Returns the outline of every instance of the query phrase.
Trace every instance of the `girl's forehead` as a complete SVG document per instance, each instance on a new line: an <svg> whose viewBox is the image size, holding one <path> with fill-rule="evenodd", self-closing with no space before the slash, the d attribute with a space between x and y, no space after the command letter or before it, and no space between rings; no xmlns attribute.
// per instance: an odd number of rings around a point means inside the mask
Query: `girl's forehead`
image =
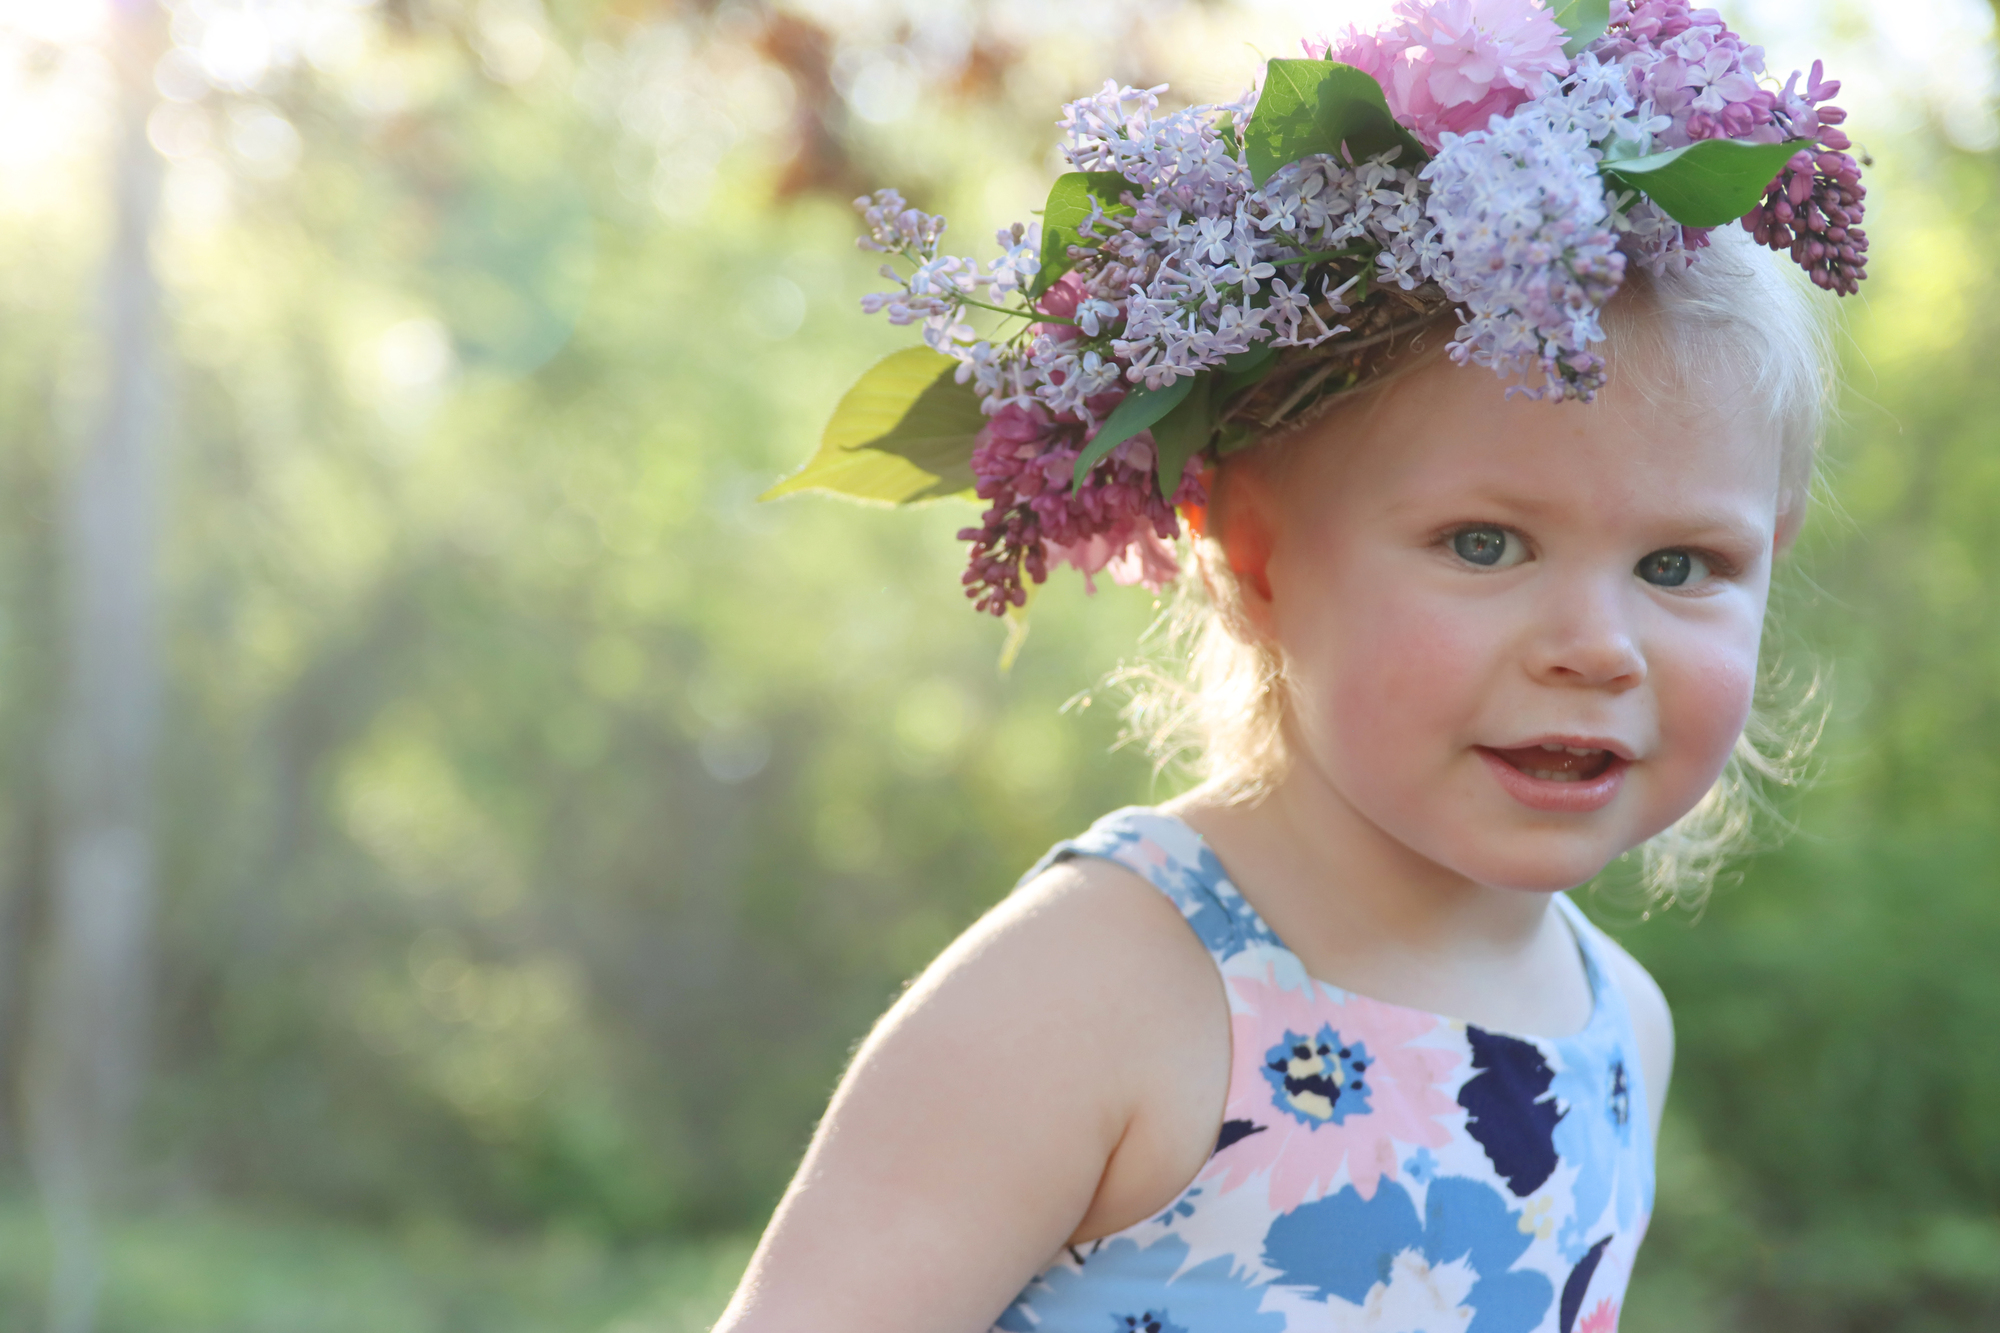
<svg viewBox="0 0 2000 1333"><path fill-rule="evenodd" d="M1329 418L1327 429L1300 443L1300 463L1285 480L1316 507L1333 496L1304 494L1332 484L1343 507L1384 511L1482 499L1526 511L1590 511L1607 518L1693 506L1769 514L1779 505L1781 445L1765 414L1726 386L1716 393L1663 393L1616 378L1594 403L1547 402L1507 393L1488 376L1442 362L1413 375L1358 410Z"/></svg>

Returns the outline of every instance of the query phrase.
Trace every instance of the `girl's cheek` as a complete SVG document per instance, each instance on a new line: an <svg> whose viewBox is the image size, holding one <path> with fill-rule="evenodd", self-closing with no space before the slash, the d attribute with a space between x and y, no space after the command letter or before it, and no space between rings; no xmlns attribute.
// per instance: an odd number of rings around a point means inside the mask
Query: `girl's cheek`
<svg viewBox="0 0 2000 1333"><path fill-rule="evenodd" d="M1754 695L1758 658L1754 636L1738 636L1743 640L1703 645L1708 650L1689 654L1671 673L1654 672L1668 678L1655 686L1660 696L1662 729L1703 792L1718 777L1749 717Z"/></svg>
<svg viewBox="0 0 2000 1333"><path fill-rule="evenodd" d="M1327 757L1349 772L1386 776L1458 730L1470 709L1470 695L1484 674L1485 639L1478 612L1462 606L1426 607L1419 596L1358 598L1347 633L1333 635L1316 684L1326 721L1314 743L1338 749Z"/></svg>

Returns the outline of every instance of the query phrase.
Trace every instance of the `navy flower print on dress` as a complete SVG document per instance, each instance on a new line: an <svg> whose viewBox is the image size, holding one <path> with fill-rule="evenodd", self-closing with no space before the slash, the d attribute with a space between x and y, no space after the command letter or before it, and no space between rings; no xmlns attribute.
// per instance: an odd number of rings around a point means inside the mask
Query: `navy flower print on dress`
<svg viewBox="0 0 2000 1333"><path fill-rule="evenodd" d="M1538 1048L1530 1042L1467 1025L1473 1067L1481 1071L1465 1083L1456 1100L1469 1112L1467 1132L1481 1144L1493 1165L1516 1196L1525 1197L1535 1192L1553 1174L1559 1157L1552 1138L1561 1113L1549 1091L1555 1076Z"/></svg>

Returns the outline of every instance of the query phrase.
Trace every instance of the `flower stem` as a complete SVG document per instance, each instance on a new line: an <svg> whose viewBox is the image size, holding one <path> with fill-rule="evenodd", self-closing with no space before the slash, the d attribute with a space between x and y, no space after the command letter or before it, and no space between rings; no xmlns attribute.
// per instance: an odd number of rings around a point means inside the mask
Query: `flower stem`
<svg viewBox="0 0 2000 1333"><path fill-rule="evenodd" d="M954 298L958 304L971 306L1015 317L1028 319L1038 322L1080 327L1075 320L1045 314L1030 310L1017 310L984 302L965 296Z"/></svg>
<svg viewBox="0 0 2000 1333"><path fill-rule="evenodd" d="M1353 257L1362 257L1371 252L1361 248L1346 248L1329 251L1298 255L1271 261L1275 267L1293 264L1310 264L1338 258Z"/></svg>

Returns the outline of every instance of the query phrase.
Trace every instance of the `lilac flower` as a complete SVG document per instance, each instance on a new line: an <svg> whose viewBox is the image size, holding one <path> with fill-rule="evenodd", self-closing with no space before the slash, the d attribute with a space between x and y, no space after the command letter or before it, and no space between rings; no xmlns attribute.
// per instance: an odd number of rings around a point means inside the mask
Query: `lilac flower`
<svg viewBox="0 0 2000 1333"><path fill-rule="evenodd" d="M1770 118L1777 99L1758 82L1765 69L1762 48L1744 43L1713 10L1695 9L1683 0L1612 0L1610 29L1590 49L1598 60L1627 69L1636 96L1649 100L1671 123L1662 135L1663 147L1676 147L1710 137L1744 138L1773 143L1782 137Z"/></svg>
<svg viewBox="0 0 2000 1333"><path fill-rule="evenodd" d="M1549 398L1591 398L1604 381L1604 361L1588 348L1603 337L1597 313L1622 280L1625 258L1618 250L1595 154L1583 130L1561 114L1561 99L1532 103L1481 132L1444 136L1440 151L1420 174L1432 185L1427 209L1441 247L1430 274L1466 314L1451 349L1455 360L1488 366L1503 375L1524 376L1540 370L1543 386L1522 391Z"/></svg>
<svg viewBox="0 0 2000 1333"><path fill-rule="evenodd" d="M1026 225L1016 223L996 233L997 241L1004 251L1003 256L990 262L988 284L992 297L997 300L1018 289L1023 289L1038 273L1041 267L1040 252L1040 224Z"/></svg>
<svg viewBox="0 0 2000 1333"><path fill-rule="evenodd" d="M1865 274L1867 239L1861 225L1866 191L1860 182L1859 165L1844 151L1852 143L1841 128L1846 112L1827 102L1839 92L1840 82L1824 80L1822 63L1815 61L1803 92L1798 90L1799 74L1795 72L1780 94L1778 116L1794 136L1817 144L1794 155L1757 209L1745 217L1742 224L1762 245L1789 253L1819 287L1844 295L1854 293Z"/></svg>
<svg viewBox="0 0 2000 1333"><path fill-rule="evenodd" d="M976 607L995 615L1025 604L1027 582L1044 582L1052 562L1072 563L1089 575L1108 569L1118 582L1140 582L1157 589L1179 573L1166 542L1179 534L1175 505L1207 502L1199 468L1187 468L1171 504L1157 495L1151 439L1143 434L1118 446L1090 472L1081 488L1071 487L1075 461L1092 432L1041 409L1010 406L1001 410L983 431L972 459L979 497L989 502L980 526L961 529L959 537L973 545L963 582Z"/></svg>
<svg viewBox="0 0 2000 1333"><path fill-rule="evenodd" d="M926 258L934 255L937 242L946 226L944 218L911 208L896 189L881 189L873 197L863 196L854 201L855 208L862 212L869 234L857 242L860 248L899 253L914 251Z"/></svg>

